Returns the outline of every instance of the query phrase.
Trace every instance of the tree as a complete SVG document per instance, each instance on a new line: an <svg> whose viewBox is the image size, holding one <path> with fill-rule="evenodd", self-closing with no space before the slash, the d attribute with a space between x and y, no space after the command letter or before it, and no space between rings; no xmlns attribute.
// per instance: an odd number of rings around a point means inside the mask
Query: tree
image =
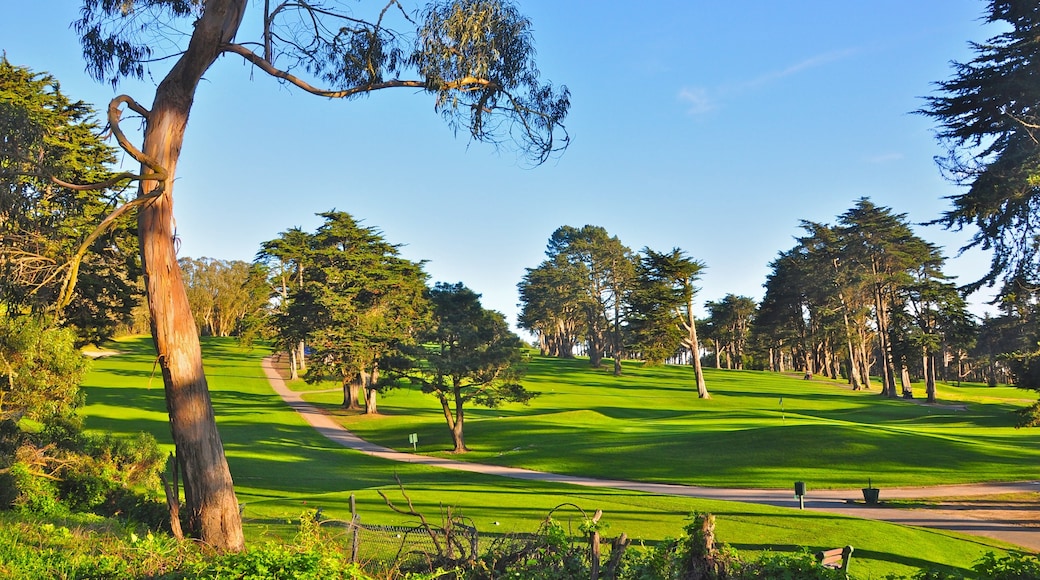
<svg viewBox="0 0 1040 580"><path fill-rule="evenodd" d="M83 102L69 100L53 77L10 64L5 58L0 58L0 303L12 310L42 313L76 329L80 342L99 342L111 336L117 326L127 323L140 295L136 239L125 220L116 220L115 226L103 235L92 234L98 222L123 200L120 189L78 189L72 183L109 181L111 174L107 167L115 161L114 150L102 142L92 109Z"/></svg>
<svg viewBox="0 0 1040 580"><path fill-rule="evenodd" d="M541 353L549 356L569 358L574 356L574 348L584 336L585 313L580 272L564 260L546 260L536 268L529 268L518 286L521 310L518 319L519 327L534 332L538 337Z"/></svg>
<svg viewBox="0 0 1040 580"><path fill-rule="evenodd" d="M218 260L209 258L193 259L185 256L179 260L183 275L190 305L200 332L204 335L226 337L238 333L240 324L247 316L260 310L268 301L270 292L265 278L260 271L261 266L239 261Z"/></svg>
<svg viewBox="0 0 1040 580"><path fill-rule="evenodd" d="M857 278L870 292L873 300L874 316L882 364L883 394L893 398L899 396L895 389L896 366L892 341L897 328L891 325L893 314L901 308L900 291L912 283L910 273L934 258L936 248L915 235L906 220L906 214L894 214L890 208L876 206L866 198L861 198L854 207L839 216L839 233L847 259L855 264Z"/></svg>
<svg viewBox="0 0 1040 580"><path fill-rule="evenodd" d="M88 369L88 364L74 344L74 334L71 330L53 327L40 317L24 315L13 317L0 312L0 422L9 421L17 422L23 417L45 422L55 417L67 417L83 402L79 387L80 381Z"/></svg>
<svg viewBox="0 0 1040 580"><path fill-rule="evenodd" d="M148 108L126 95L117 96L109 106L109 122L120 146L140 162L138 228L154 341L163 375L172 432L184 478L188 530L218 550L237 551L244 547L237 501L213 415L198 339L175 257L172 204L177 165L197 85L219 56L235 55L282 82L317 96L349 99L391 87L424 91L434 96L435 106L453 126L465 128L475 140L496 143L510 137L540 163L567 144L562 122L570 105L568 91L541 82L534 64L530 22L509 3L498 0L446 0L434 3L413 19L397 0L388 0L369 22L337 7L327 8L311 1L263 3L262 31L252 43L243 41L241 26L250 2L243 0L130 0L119 2L84 0L81 19L73 24L80 36L88 71L99 80L114 83L127 76L143 77L148 66L170 63ZM119 122L124 106L144 118L143 145L136 148L120 129ZM406 37L394 31L406 27L414 29L414 46L405 47ZM160 46L174 46L170 60L154 52ZM184 30L185 45L166 32ZM296 75L302 71L312 74L311 81Z"/></svg>
<svg viewBox="0 0 1040 580"><path fill-rule="evenodd" d="M682 343L690 352L699 398L710 398L703 375L700 358L700 346L697 333L697 322L694 307L694 298L698 290L695 285L706 265L702 262L691 258L677 247L668 253L659 253L645 247L640 263L641 278L652 288L656 286L657 301L674 325L684 332Z"/></svg>
<svg viewBox="0 0 1040 580"><path fill-rule="evenodd" d="M307 326L288 314L290 285L298 291L303 289L305 277L305 263L308 253L309 234L304 233L301 228L295 227L279 234L278 238L263 243L255 261L267 265L274 277L273 284L277 288L278 310L275 316L275 326L279 329L277 334L280 346L289 353L290 363L290 379L298 380L300 371L306 371L305 340Z"/></svg>
<svg viewBox="0 0 1040 580"><path fill-rule="evenodd" d="M622 335L625 297L635 283L635 255L614 236L610 236L605 229L599 226L587 225L579 229L569 226L561 226L551 235L546 253L549 260L568 272L567 277L575 282L579 281L580 303L585 314L587 326L588 351L591 365L599 368L603 355L608 351L613 355L615 376L620 374L624 342Z"/></svg>
<svg viewBox="0 0 1040 580"><path fill-rule="evenodd" d="M1040 13L1035 2L1024 0L990 0L986 22L1006 25L1005 30L984 43L970 43L976 55L970 63L954 63L954 78L938 83L940 96L929 98L926 107L918 111L936 120L940 127L938 137L950 151L939 163L947 178L968 188L964 193L952 196L953 208L936 221L951 229L974 225L978 228L964 249L976 247L992 251L990 270L984 277L968 286L969 291L1003 280L1000 297L1016 296L1021 288L1035 288L1040 281L1040 220L1040 185L1036 177L1040 171L1040 89L1033 72L1040 62L1040 45L1035 41L1040 29ZM990 335L994 321L983 323L984 338L978 346L988 352L987 381L995 384L997 366L992 356ZM1019 371L1019 376L1028 376L1034 349L1028 348L1011 358L1025 364Z"/></svg>
<svg viewBox="0 0 1040 580"><path fill-rule="evenodd" d="M953 207L936 221L951 229L974 225L978 228L965 248L979 248L993 251L990 272L968 287L974 290L985 284L991 285L1001 277L1007 281L1020 280L1028 285L1040 282L1040 229L1040 186L1036 178L1040 170L1040 84L1035 81L1035 70L1040 64L1040 43L1035 42L1040 30L1040 11L1033 0L989 0L986 22L1007 29L985 42L970 44L976 56L969 63L954 63L953 78L937 83L939 96L928 97L926 106L917 112L933 118L939 125L938 138L948 149L948 154L937 160L946 177L968 190L951 197Z"/></svg>
<svg viewBox="0 0 1040 580"><path fill-rule="evenodd" d="M462 283L452 284L439 283L428 292L433 310L433 325L423 338L431 346L418 352L422 362L414 367L420 371L411 373L412 380L420 383L424 392L434 394L439 401L454 444L453 453L467 452L464 435L465 405L470 402L492 408L506 402L527 402L536 394L526 390L519 382L523 375L522 362L522 342L509 328L502 313L485 309L480 304L480 295L465 287Z"/></svg>
<svg viewBox="0 0 1040 580"><path fill-rule="evenodd" d="M709 324L713 329L713 336L717 344L717 348L721 348L726 354L726 368L744 369L743 359L757 306L753 299L749 297L727 294L721 301L710 301L706 304L709 314Z"/></svg>
<svg viewBox="0 0 1040 580"><path fill-rule="evenodd" d="M305 377L310 381L331 377L340 380L343 390L343 407L350 409L359 409L359 395L364 394L366 413L376 413L380 369L396 357L401 349L414 344L418 333L425 323L428 307L425 299L426 277L422 264L399 257L399 246L387 242L375 228L361 226L349 213L332 211L319 214L326 220L309 239L305 260L311 274L300 292L290 294L290 312L305 322L307 340L313 349L313 362Z"/></svg>

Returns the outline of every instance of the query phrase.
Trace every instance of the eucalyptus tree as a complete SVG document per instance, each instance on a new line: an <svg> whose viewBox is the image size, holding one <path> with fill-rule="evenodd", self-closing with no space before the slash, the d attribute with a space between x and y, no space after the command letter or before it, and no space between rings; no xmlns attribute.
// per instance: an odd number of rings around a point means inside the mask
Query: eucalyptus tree
<svg viewBox="0 0 1040 580"><path fill-rule="evenodd" d="M52 321L75 327L80 342L99 342L110 336L118 326L128 323L141 293L137 283L140 269L135 238L127 220L113 219L114 226L102 235L93 233L94 228L123 198L109 168L115 161L115 150L104 143L91 106L64 95L55 77L12 64L0 56L0 303L13 312L28 311L47 315ZM75 183L104 183L97 188L79 188Z"/></svg>
<svg viewBox="0 0 1040 580"><path fill-rule="evenodd" d="M236 57L286 85L323 98L351 99L386 89L400 88L432 95L436 111L476 140L497 143L513 141L536 162L543 162L568 142L562 124L569 107L569 93L540 81L535 64L530 22L505 0L438 0L412 16L399 0L367 3L357 9L309 1L251 2L244 0L142 0L110 1L84 0L80 19L73 24L80 36L89 74L115 85L123 78L152 76L151 68L164 67L150 108L125 94L110 103L108 121L120 146L139 162L138 227L154 339L165 384L172 432L184 478L188 531L219 550L238 551L244 546L237 500L212 411L198 340L176 262L172 211L177 165L197 87L203 77L219 82L208 74L218 57ZM143 145L135 147L121 130L120 117L127 108L143 118ZM248 8L256 8L259 26L251 39L243 26ZM366 6L372 9L372 19L357 16Z"/></svg>
<svg viewBox="0 0 1040 580"><path fill-rule="evenodd" d="M952 78L937 83L938 95L927 98L927 105L918 112L934 119L940 125L936 135L949 152L938 160L945 177L967 189L951 197L953 207L936 221L949 228L978 227L966 247L993 251L989 273L968 287L973 290L1001 279L1034 284L1040 282L1040 229L1040 188L1036 179L1040 165L1040 83L1036 83L1035 70L1040 64L1040 45L1036 41L1040 28L1040 14L1034 0L989 0L984 22L997 25L1000 32L985 42L969 43L975 55L969 63L953 63Z"/></svg>
<svg viewBox="0 0 1040 580"><path fill-rule="evenodd" d="M213 336L226 337L238 332L240 323L248 316L263 308L271 295L260 266L241 261L183 257L179 259L190 305L200 332Z"/></svg>
<svg viewBox="0 0 1040 580"><path fill-rule="evenodd" d="M658 310L669 324L679 329L682 334L681 343L691 354L691 363L694 367L696 386L699 398L711 398L706 385L701 365L700 343L698 338L696 311L694 300L699 289L696 284L706 266L704 262L692 258L681 249L675 247L669 252L657 252L645 247L640 260L640 276L646 286L652 293L644 312Z"/></svg>

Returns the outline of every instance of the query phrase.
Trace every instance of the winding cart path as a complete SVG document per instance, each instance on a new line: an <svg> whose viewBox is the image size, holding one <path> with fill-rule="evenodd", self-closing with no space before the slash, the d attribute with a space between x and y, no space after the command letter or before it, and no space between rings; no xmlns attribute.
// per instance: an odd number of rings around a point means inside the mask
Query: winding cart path
<svg viewBox="0 0 1040 580"><path fill-rule="evenodd" d="M393 461L428 465L453 470L494 475L516 479L563 483L588 487L621 489L656 494L753 503L792 508L799 506L791 490L763 489L731 489L604 479L536 471L520 468L473 463L397 451L363 440L344 428L315 406L302 400L301 395L288 387L269 356L263 360L263 369L274 391L309 424L329 440L368 455ZM810 490L803 500L805 509L916 526L948 530L993 538L1040 552L1040 506L1034 503L981 500L937 508L899 509L847 502L861 495L860 490ZM891 499L958 498L995 496L1003 494L1040 492L1040 481L939 486L916 488L884 488L884 498Z"/></svg>

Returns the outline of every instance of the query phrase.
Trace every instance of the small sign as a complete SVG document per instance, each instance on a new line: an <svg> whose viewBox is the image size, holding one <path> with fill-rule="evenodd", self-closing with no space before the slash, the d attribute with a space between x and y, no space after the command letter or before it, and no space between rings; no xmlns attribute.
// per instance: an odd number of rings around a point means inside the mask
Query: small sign
<svg viewBox="0 0 1040 580"><path fill-rule="evenodd" d="M412 433L408 435L408 440L413 446L413 451L416 450L417 446L418 437L417 433Z"/></svg>

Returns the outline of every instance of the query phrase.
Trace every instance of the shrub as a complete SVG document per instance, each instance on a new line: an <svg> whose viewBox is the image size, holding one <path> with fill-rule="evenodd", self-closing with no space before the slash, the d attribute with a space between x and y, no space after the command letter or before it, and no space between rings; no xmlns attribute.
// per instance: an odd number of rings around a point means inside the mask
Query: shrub
<svg viewBox="0 0 1040 580"><path fill-rule="evenodd" d="M738 572L734 577L740 579L755 580L846 580L845 572L828 568L819 564L814 555L807 552L797 554L766 554L757 561L741 565Z"/></svg>
<svg viewBox="0 0 1040 580"><path fill-rule="evenodd" d="M1014 411L1018 418L1016 425L1017 428L1030 427L1036 427L1040 426L1040 401L1028 407Z"/></svg>
<svg viewBox="0 0 1040 580"><path fill-rule="evenodd" d="M24 461L16 461L9 469L8 473L11 477L14 498L11 506L20 513L48 516L61 516L69 513L67 508L60 502L57 487L54 481L35 469L32 465Z"/></svg>
<svg viewBox="0 0 1040 580"><path fill-rule="evenodd" d="M1035 580L1040 577L1040 560L1035 555L1019 554L1012 553L1005 557L999 558L992 553L987 553L973 568L981 580Z"/></svg>

